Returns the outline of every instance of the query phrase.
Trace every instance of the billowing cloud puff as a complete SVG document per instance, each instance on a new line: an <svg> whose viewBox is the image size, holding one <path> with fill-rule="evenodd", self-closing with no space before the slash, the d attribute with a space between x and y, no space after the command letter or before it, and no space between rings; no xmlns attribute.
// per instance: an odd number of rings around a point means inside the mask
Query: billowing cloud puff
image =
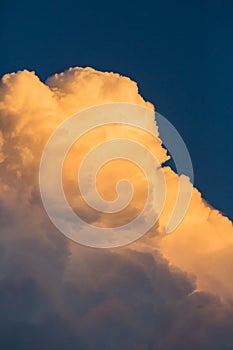
<svg viewBox="0 0 233 350"><path fill-rule="evenodd" d="M43 208L39 192L38 177L40 158L49 136L61 122L81 109L105 102L130 102L153 109L152 105L139 96L137 85L129 79L113 73L102 73L90 68L74 68L50 78L44 84L34 73L26 71L5 75L1 80L0 93L0 221L1 226L0 247L0 339L5 349L149 349L231 349L233 345L232 329L233 325L233 283L231 278L233 270L233 234L232 223L204 201L198 191L194 189L190 206L182 222L175 231L168 235L164 231L167 221L175 204L179 177L168 167L163 168L167 186L167 196L165 206L159 221L143 238L128 246L110 250L94 249L80 246L66 238L53 226ZM108 200L114 199L113 185L126 174L135 186L135 198L123 214L109 216L91 211L83 202L75 186L77 167L84 155L94 142L110 139L114 135L130 137L150 145L161 165L168 158L159 138L155 120L144 120L155 137L150 137L139 130L102 128L80 139L70 152L64 165L63 177L66 194L75 211L85 219L99 226L118 225L137 215L144 200L144 188L146 184L140 171L122 161L107 165L97 180L100 193Z"/></svg>

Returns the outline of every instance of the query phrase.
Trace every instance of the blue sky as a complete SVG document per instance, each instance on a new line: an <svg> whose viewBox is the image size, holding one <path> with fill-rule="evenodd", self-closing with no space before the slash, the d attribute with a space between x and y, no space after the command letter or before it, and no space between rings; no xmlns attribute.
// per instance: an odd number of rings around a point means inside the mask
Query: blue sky
<svg viewBox="0 0 233 350"><path fill-rule="evenodd" d="M229 0L169 1L125 2L47 1L20 1L10 1L0 5L1 12L0 39L1 44L0 75L22 69L35 70L42 80L56 72L62 71L71 66L91 66L100 70L117 72L130 77L138 82L141 94L156 105L158 112L167 117L181 134L190 152L194 168L195 184L209 203L233 219L232 198L232 151L233 109L232 99L233 85L233 29L232 24L233 2Z"/></svg>

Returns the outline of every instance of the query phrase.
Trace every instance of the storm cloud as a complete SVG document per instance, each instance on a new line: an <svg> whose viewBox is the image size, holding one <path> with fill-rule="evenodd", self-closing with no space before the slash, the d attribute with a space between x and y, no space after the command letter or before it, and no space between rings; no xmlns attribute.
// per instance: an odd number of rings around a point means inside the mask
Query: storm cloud
<svg viewBox="0 0 233 350"><path fill-rule="evenodd" d="M112 73L102 73L90 68L74 68L51 77L44 83L32 72L24 71L5 75L1 80L0 95L0 259L0 340L3 349L105 349L154 350L219 349L228 350L233 349L233 284L232 280L233 264L233 236L232 223L204 201L200 193L194 189L189 210L181 224L172 234L166 235L164 229L171 210L174 206L179 177L168 167L164 168L167 185L167 198L164 210L158 223L146 235L136 242L125 247L105 250L83 247L65 238L51 223L43 207L39 193L38 172L41 155L48 138L55 128L64 120L81 109L105 102L130 102L153 109L152 105L139 95L136 83L125 77ZM95 215L73 196L72 185L74 180L69 168L64 173L68 196L75 210L90 221L100 225L109 223L109 218L102 215ZM143 195L141 177L129 172L140 192L125 215L134 215L138 212ZM161 164L168 158L159 138L155 121L147 121L155 135L154 150ZM108 176L100 183L103 193L108 194L113 185L109 179L115 180L116 168L107 170ZM104 140L112 135L112 131L105 129L96 132L95 140ZM80 159L91 141L87 137L78 148ZM146 137L140 134L133 134L137 139ZM116 224L125 218L117 217ZM118 169L118 175L122 175L122 169Z"/></svg>

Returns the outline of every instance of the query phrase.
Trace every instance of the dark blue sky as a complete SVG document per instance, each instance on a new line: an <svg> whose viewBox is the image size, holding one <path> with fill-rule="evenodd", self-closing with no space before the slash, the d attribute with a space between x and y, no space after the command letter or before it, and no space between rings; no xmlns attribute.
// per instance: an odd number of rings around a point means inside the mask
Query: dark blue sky
<svg viewBox="0 0 233 350"><path fill-rule="evenodd" d="M212 205L233 219L232 152L233 108L232 100L233 88L233 0L154 1L150 2L125 2L54 1L8 1L0 5L1 13L0 36L1 49L0 64L0 75L25 68L36 71L42 80L56 72L62 71L71 66L91 66L100 70L117 72L130 77L138 82L141 94L156 105L158 112L167 117L179 131L189 149L194 166L195 184Z"/></svg>

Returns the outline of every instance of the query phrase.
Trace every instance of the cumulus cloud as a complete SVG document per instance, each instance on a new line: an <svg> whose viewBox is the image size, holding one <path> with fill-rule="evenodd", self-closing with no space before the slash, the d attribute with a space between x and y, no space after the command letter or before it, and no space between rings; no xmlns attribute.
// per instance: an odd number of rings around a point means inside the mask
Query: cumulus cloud
<svg viewBox="0 0 233 350"><path fill-rule="evenodd" d="M24 71L6 75L2 78L0 88L0 222L1 226L0 247L0 336L5 349L52 349L177 349L231 349L233 345L232 331L233 321L233 283L231 279L233 268L233 234L232 223L204 201L198 191L194 189L190 206L183 221L175 231L166 236L164 229L176 199L179 177L168 167L163 168L167 186L167 196L165 206L158 223L140 240L126 247L109 250L99 250L82 247L70 241L59 233L49 220L41 202L38 183L38 171L42 152L49 136L61 122L81 109L105 102L130 102L153 109L152 105L140 96L136 83L125 77L112 73L102 73L90 68L74 68L51 77L44 83L32 72ZM135 197L124 213L118 216L96 213L84 204L76 186L76 171L84 155L93 143L125 135L149 145L161 164L168 159L158 135L157 127L154 120L144 120L155 137L151 137L139 130L103 127L84 136L73 146L64 164L63 178L66 195L75 211L84 218L100 226L118 225L137 215L144 200L145 181L140 171L129 164L107 165L97 180L100 192L108 200L114 199L113 185L126 174L135 186Z"/></svg>

